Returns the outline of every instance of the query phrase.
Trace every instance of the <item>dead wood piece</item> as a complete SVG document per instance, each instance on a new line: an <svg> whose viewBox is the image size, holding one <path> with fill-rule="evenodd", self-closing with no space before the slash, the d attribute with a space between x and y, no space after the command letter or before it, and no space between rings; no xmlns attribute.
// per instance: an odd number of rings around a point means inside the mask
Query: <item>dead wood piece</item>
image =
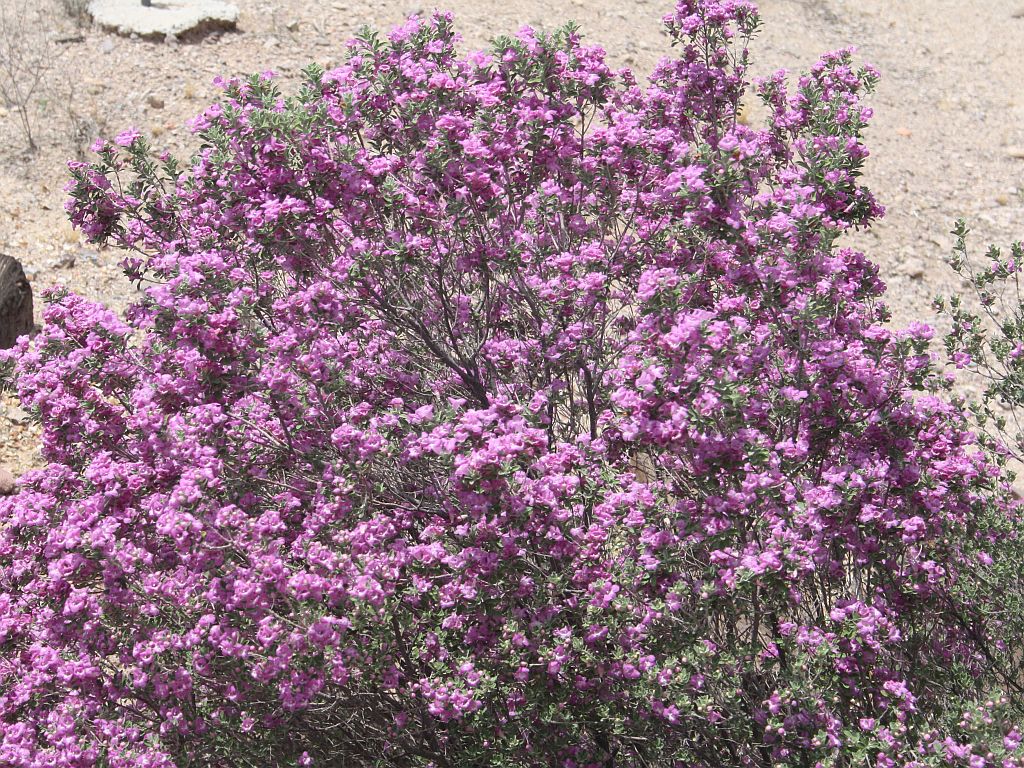
<svg viewBox="0 0 1024 768"><path fill-rule="evenodd" d="M7 349L13 347L18 337L33 331L33 303L31 287L26 278L21 265L17 260L5 254L0 254L0 349Z"/></svg>

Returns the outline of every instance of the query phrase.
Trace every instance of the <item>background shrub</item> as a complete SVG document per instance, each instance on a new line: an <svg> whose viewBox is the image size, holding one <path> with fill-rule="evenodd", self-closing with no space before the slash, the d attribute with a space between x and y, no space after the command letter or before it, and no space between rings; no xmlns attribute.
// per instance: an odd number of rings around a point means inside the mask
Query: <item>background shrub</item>
<svg viewBox="0 0 1024 768"><path fill-rule="evenodd" d="M55 43L47 8L29 0L5 0L0 6L0 97L4 106L15 112L28 151L37 151L36 121L41 104L51 97L54 89L53 74L63 53L62 49Z"/></svg>
<svg viewBox="0 0 1024 768"><path fill-rule="evenodd" d="M19 496L0 502L0 762L15 765L705 766L834 765L1018 765L1020 702L1013 605L1018 525L997 455L978 446L960 409L940 397L947 383L928 357L929 328L888 329L875 266L837 241L882 213L859 179L873 70L855 67L848 50L829 54L790 86L781 73L756 86L770 114L763 129L737 122L757 13L746 1L681 0L665 21L678 50L642 88L628 72L613 73L573 29L497 39L491 52L458 58L449 15L410 21L383 40L369 31L351 44L346 64L328 73L312 67L298 96L281 97L270 74L226 83L224 98L194 121L205 145L184 171L131 130L98 147L95 164L72 163L70 217L94 240L126 248L125 272L148 288L125 318L63 292L50 296L43 332L16 352L15 385L43 425L47 468L28 477Z"/></svg>

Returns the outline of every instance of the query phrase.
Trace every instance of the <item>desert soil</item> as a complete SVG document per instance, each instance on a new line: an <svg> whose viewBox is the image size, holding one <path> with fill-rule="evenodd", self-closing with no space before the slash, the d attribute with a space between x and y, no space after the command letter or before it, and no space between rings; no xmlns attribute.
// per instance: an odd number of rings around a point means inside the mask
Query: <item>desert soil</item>
<svg viewBox="0 0 1024 768"><path fill-rule="evenodd" d="M761 0L763 31L752 48L759 75L781 67L796 72L809 67L825 50L854 45L861 60L879 68L884 78L872 100L876 116L867 139L871 152L865 176L888 211L886 218L851 242L880 265L896 325L916 319L933 321L932 298L965 289L943 260L952 245L949 232L958 217L968 220L976 253L990 243L1007 244L1024 236L1024 83L1020 70L1020 41L1024 35L1024 0ZM59 284L121 310L137 296L118 268L119 254L85 245L66 221L62 206L67 160L86 153L92 138L135 126L147 133L155 145L185 158L195 144L184 123L216 97L213 77L275 70L287 84L312 60L328 66L340 60L344 43L364 23L386 29L411 14L431 11L431 0L239 0L239 31L211 35L193 42L155 42L119 37L69 19L58 0L43 0L33 8L40 15L35 26L55 59L32 108L40 151L29 155L14 111L0 103L0 250L21 260L35 290L38 316L41 291ZM673 0L441 0L441 5L454 12L468 51L525 24L549 29L573 18L590 41L605 47L612 65L629 67L642 76L670 49L659 20ZM41 463L37 430L8 394L0 403L0 462L18 474Z"/></svg>

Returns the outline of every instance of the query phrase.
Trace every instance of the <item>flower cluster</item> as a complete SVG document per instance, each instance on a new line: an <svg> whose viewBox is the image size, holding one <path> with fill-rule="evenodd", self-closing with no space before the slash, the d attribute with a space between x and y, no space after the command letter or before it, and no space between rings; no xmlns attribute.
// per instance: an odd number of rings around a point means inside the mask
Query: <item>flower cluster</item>
<svg viewBox="0 0 1024 768"><path fill-rule="evenodd" d="M50 295L42 333L17 349L14 379L23 403L41 420L47 464L0 506L0 764L30 768L319 765L400 766L604 766L1021 765L1021 709L1003 575L1017 553L1018 522L998 460L976 443L960 410L939 397L944 381L927 354L928 328L889 329L875 266L837 241L882 213L859 179L873 73L837 51L792 83L782 73L749 88L746 45L759 20L747 0L680 0L665 22L678 50L641 86L629 71L613 72L572 26L547 36L528 29L460 59L449 15L411 20L384 40L368 32L352 43L343 66L310 70L299 94L283 98L270 74L224 83L224 98L193 121L204 147L184 170L130 131L97 146L97 162L72 165L70 217L91 239L124 247L126 274L147 288L124 319L69 294ZM764 100L766 127L749 127L737 117L752 92Z"/></svg>

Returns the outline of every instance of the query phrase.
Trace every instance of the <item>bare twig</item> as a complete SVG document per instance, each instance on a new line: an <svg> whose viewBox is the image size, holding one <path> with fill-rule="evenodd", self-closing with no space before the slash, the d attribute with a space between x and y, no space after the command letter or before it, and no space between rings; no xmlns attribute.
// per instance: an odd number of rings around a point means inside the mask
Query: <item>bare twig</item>
<svg viewBox="0 0 1024 768"><path fill-rule="evenodd" d="M36 97L48 82L48 78L63 50L55 45L47 24L42 23L40 5L32 0L5 0L0 6L0 98L16 113L30 151L36 151L37 145L33 131L32 108Z"/></svg>

